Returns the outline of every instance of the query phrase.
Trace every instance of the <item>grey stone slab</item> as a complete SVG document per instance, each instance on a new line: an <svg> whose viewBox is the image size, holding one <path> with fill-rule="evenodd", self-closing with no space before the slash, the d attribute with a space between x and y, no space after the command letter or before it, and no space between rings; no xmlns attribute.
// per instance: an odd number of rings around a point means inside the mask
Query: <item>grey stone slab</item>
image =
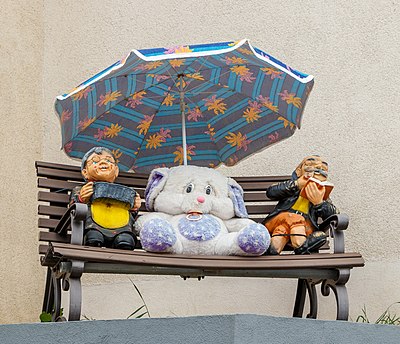
<svg viewBox="0 0 400 344"><path fill-rule="evenodd" d="M0 344L21 344L25 343L36 344L72 343L115 344L147 343L178 344L195 344L200 343L235 344L244 343L248 344L271 343L277 344L300 343L313 344L335 343L367 344L371 343L400 344L400 327L391 325L379 325L354 323L339 321L326 321L309 319L285 318L246 314L238 315L203 316L179 318L164 318L90 321L53 323L0 325Z"/></svg>

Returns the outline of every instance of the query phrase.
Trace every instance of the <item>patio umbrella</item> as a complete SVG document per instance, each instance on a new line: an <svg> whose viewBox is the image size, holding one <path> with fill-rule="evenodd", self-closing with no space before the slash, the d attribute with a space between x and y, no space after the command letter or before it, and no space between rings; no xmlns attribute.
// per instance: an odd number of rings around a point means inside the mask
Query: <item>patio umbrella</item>
<svg viewBox="0 0 400 344"><path fill-rule="evenodd" d="M164 166L168 167L181 164L215 167L222 163L230 166L251 154L291 136L300 125L306 101L313 85L313 77L293 69L266 53L254 47L246 40L241 41L138 50L134 50L126 57L81 84L70 92L56 98L55 108L60 118L62 130L62 146L67 155L74 158L81 158L87 150L95 146L104 146L112 150L118 160L120 169L125 171L148 172L157 167Z"/></svg>

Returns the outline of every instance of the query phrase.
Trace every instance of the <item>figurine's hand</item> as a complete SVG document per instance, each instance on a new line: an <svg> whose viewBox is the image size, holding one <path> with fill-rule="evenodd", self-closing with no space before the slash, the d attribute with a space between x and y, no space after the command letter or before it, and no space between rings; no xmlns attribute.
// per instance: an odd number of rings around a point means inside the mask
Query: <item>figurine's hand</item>
<svg viewBox="0 0 400 344"><path fill-rule="evenodd" d="M134 204L134 205L132 209L134 211L138 211L141 205L141 198L139 194L137 192L135 197Z"/></svg>
<svg viewBox="0 0 400 344"><path fill-rule="evenodd" d="M93 193L93 182L89 182L83 186L80 191L80 200L84 203L88 203Z"/></svg>
<svg viewBox="0 0 400 344"><path fill-rule="evenodd" d="M296 180L298 188L299 188L299 190L303 189L303 188L307 182L309 178L309 176L303 175Z"/></svg>
<svg viewBox="0 0 400 344"><path fill-rule="evenodd" d="M308 200L314 205L318 205L322 203L323 201L323 197L325 193L325 188L326 187L317 185L315 182L311 182L306 186L305 190Z"/></svg>

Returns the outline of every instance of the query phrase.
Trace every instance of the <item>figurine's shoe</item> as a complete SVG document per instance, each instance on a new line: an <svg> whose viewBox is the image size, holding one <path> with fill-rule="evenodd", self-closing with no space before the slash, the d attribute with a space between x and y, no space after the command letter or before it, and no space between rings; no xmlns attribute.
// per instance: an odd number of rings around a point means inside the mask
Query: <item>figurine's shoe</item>
<svg viewBox="0 0 400 344"><path fill-rule="evenodd" d="M91 229L85 234L84 239L84 246L99 247L101 247L105 245L105 241L104 237L99 231L95 229Z"/></svg>
<svg viewBox="0 0 400 344"><path fill-rule="evenodd" d="M134 250L135 246L135 240L133 236L131 234L127 233L122 233L118 235L117 235L113 243L113 248L127 250Z"/></svg>
<svg viewBox="0 0 400 344"><path fill-rule="evenodd" d="M274 248L272 244L268 247L268 248L266 252L265 251L265 255L279 255L280 253Z"/></svg>
<svg viewBox="0 0 400 344"><path fill-rule="evenodd" d="M327 237L325 233L321 231L316 231L308 236L304 244L294 250L295 255L296 254L309 254L313 252L315 252L326 243L327 239Z"/></svg>

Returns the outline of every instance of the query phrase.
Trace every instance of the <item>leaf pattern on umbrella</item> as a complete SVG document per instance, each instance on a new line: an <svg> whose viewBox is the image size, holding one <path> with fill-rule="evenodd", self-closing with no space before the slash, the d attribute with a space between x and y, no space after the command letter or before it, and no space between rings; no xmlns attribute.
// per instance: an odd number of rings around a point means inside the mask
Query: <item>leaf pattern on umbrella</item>
<svg viewBox="0 0 400 344"><path fill-rule="evenodd" d="M274 80L276 78L282 79L283 77L283 72L276 69L276 68L271 67L267 67L265 68L261 68L262 71L266 73L264 74L270 76L271 80Z"/></svg>
<svg viewBox="0 0 400 344"><path fill-rule="evenodd" d="M72 100L75 101L83 99L87 99L88 94L94 89L90 86L83 89L72 95Z"/></svg>
<svg viewBox="0 0 400 344"><path fill-rule="evenodd" d="M150 135L148 139L145 140L147 141L146 148L154 149L157 149L157 147L161 147L162 137L158 134L152 134L154 135Z"/></svg>
<svg viewBox="0 0 400 344"><path fill-rule="evenodd" d="M67 120L71 119L72 111L70 110L63 110L61 114L61 123L65 123Z"/></svg>
<svg viewBox="0 0 400 344"><path fill-rule="evenodd" d="M225 113L226 107L227 104L222 102L223 100L223 98L215 98L218 96L214 95L211 98L203 99L204 100L208 110L213 110L214 114L216 115Z"/></svg>
<svg viewBox="0 0 400 344"><path fill-rule="evenodd" d="M115 124L111 124L111 126L109 127L105 127L104 131L104 135L109 138L112 138L118 136L120 131L124 128L117 123Z"/></svg>
<svg viewBox="0 0 400 344"><path fill-rule="evenodd" d="M261 95L260 94L257 98L258 101L260 101L261 105L275 112L278 112L278 106L273 105L273 104L269 97L264 97Z"/></svg>
<svg viewBox="0 0 400 344"><path fill-rule="evenodd" d="M295 107L300 108L302 105L301 98L299 97L295 97L295 93L288 93L287 89L286 91L285 89L282 93L278 93L278 95L280 95L282 100L286 101L289 104L293 104Z"/></svg>
<svg viewBox="0 0 400 344"><path fill-rule="evenodd" d="M163 143L167 141L167 138L172 138L170 134L172 130L161 128L159 132L150 136L146 141L147 141L146 148L155 149L162 146L162 142Z"/></svg>
<svg viewBox="0 0 400 344"><path fill-rule="evenodd" d="M231 68L230 67L231 71L240 76L240 80L243 81L245 81L251 83L255 80L255 77L252 76L253 74L246 66L242 65L237 65Z"/></svg>
<svg viewBox="0 0 400 344"><path fill-rule="evenodd" d="M214 129L209 123L208 126L208 130L204 132L206 133L204 134L208 134L210 136L210 140L213 141L215 141L215 138L214 137L216 133L215 131L215 127Z"/></svg>
<svg viewBox="0 0 400 344"><path fill-rule="evenodd" d="M220 60L224 62L228 65L239 64L246 64L248 61L246 59L239 57L234 56L232 57L226 57L223 59Z"/></svg>
<svg viewBox="0 0 400 344"><path fill-rule="evenodd" d="M134 108L141 104L143 104L143 99L146 94L146 91L142 90L142 91L134 93L128 100L126 103L126 105L132 108Z"/></svg>
<svg viewBox="0 0 400 344"><path fill-rule="evenodd" d="M181 166L182 165L184 160L183 155L184 157L183 147L181 146L177 146L175 151L172 153L177 156L175 157L174 162L178 162ZM197 154L196 153L194 149L197 147L193 145L189 145L191 146L187 146L186 150L187 156L187 160L192 160L192 156Z"/></svg>
<svg viewBox="0 0 400 344"><path fill-rule="evenodd" d="M144 134L142 135L146 135L153 120L155 115L150 116L148 115L144 115L144 118L137 127L137 129L141 129L139 131L139 135Z"/></svg>
<svg viewBox="0 0 400 344"><path fill-rule="evenodd" d="M232 165L253 153L291 136L300 126L305 104L313 85L313 77L295 70L243 40L239 42L228 42L198 45L182 45L170 48L134 50L127 56L81 84L68 94L57 97L56 110L60 118L64 151L71 157L81 158L87 150L98 144L118 151L121 171L132 170L149 173L154 166L172 166L183 163L183 137L186 137L187 159L193 164L201 166L217 166L222 163ZM185 136L181 123L185 123Z"/></svg>
<svg viewBox="0 0 400 344"><path fill-rule="evenodd" d="M86 118L84 120L80 121L79 122L77 126L77 129L82 131L89 127L95 120L95 118L90 118L92 119Z"/></svg>
<svg viewBox="0 0 400 344"><path fill-rule="evenodd" d="M123 96L122 95L120 91L110 91L105 94L103 96L103 94L99 96L99 100L96 103L96 104L101 106L106 105L111 102L114 101L116 101L119 97Z"/></svg>
<svg viewBox="0 0 400 344"><path fill-rule="evenodd" d="M164 99L162 103L162 105L168 106L172 106L173 105L173 101L175 100L174 96L172 94L168 93Z"/></svg>
<svg viewBox="0 0 400 344"><path fill-rule="evenodd" d="M250 49L242 48L238 48L237 50L241 53L245 55L253 55L252 51L248 50Z"/></svg>
<svg viewBox="0 0 400 344"><path fill-rule="evenodd" d="M169 60L170 65L174 68L176 68L180 67L185 64L185 59L172 59L174 60Z"/></svg>
<svg viewBox="0 0 400 344"><path fill-rule="evenodd" d="M118 149L114 149L113 148L112 153L115 158L116 163L118 164L120 160L119 159L122 155L123 154L120 150L119 147Z"/></svg>
<svg viewBox="0 0 400 344"><path fill-rule="evenodd" d="M281 116L277 118L279 119L277 120L283 121L283 124L285 128L288 126L290 126L290 129L294 129L295 125L294 123Z"/></svg>
<svg viewBox="0 0 400 344"><path fill-rule="evenodd" d="M105 133L106 129L103 129L97 128L97 133L95 133L93 137L96 138L97 142L101 141L102 139L106 137Z"/></svg>
<svg viewBox="0 0 400 344"><path fill-rule="evenodd" d="M197 122L199 118L202 118L203 116L203 115L199 107L192 108L194 109L189 110L188 117L187 116L188 121L193 121Z"/></svg>
<svg viewBox="0 0 400 344"><path fill-rule="evenodd" d="M234 147L236 146L236 150L238 150L242 149L247 152L248 146L252 141L247 139L247 136L242 134L243 133L239 132L237 134L230 132L229 131L228 136L225 136L225 137L230 145Z"/></svg>

